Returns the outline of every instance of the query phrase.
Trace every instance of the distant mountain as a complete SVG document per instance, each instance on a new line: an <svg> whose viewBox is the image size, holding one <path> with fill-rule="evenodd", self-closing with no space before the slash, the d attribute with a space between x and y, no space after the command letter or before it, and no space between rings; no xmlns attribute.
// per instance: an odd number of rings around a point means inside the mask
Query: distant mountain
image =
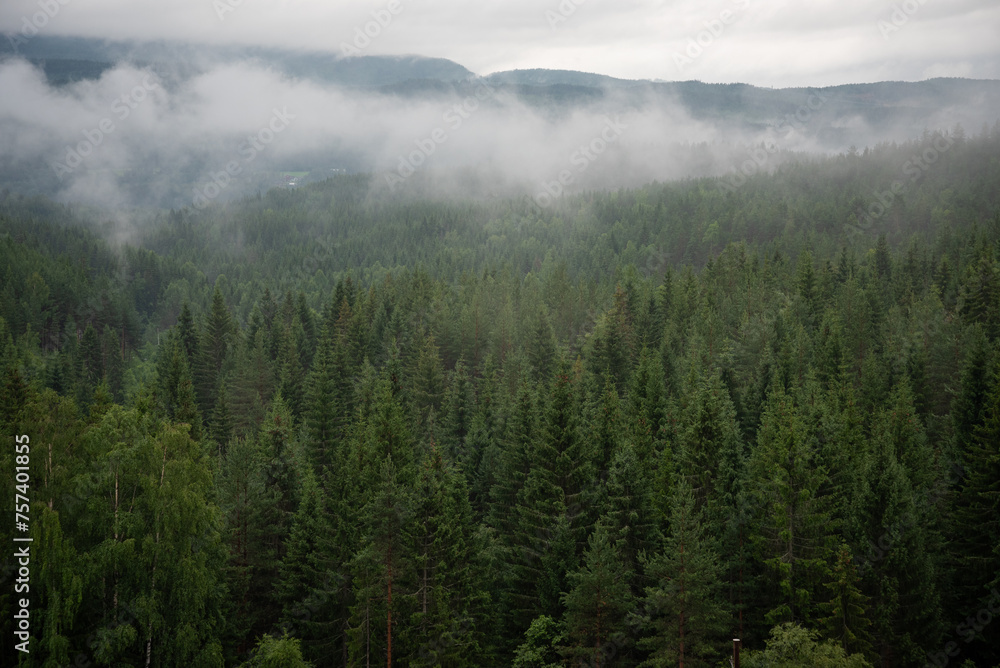
<svg viewBox="0 0 1000 668"><path fill-rule="evenodd" d="M534 86L542 86L563 85L599 88L613 86L631 86L639 82L631 80L620 79L604 75L567 70L535 69L515 70L498 72L485 76L484 79L492 84L514 84Z"/></svg>
<svg viewBox="0 0 1000 668"><path fill-rule="evenodd" d="M510 93L529 105L559 116L584 106L611 112L668 105L680 106L697 119L753 130L781 123L803 125L802 118L809 116L809 133L834 143L848 134L848 129L861 123L876 131L897 130L908 136L923 129L995 121L1000 110L1000 81L939 78L921 82L888 82L843 85L818 89L796 88L772 89L743 84L713 84L696 81L671 82L623 79L597 74L566 70L530 69L497 72L481 78L458 63L440 57L363 55L349 58L333 52L299 51L260 47L200 45L180 42L133 42L39 35L20 44L16 53L41 66L54 85L98 77L120 61L151 67L167 78L186 78L220 63L248 61L271 67L295 77L372 90L400 97L446 98L468 95L472 88L484 83ZM10 40L0 38L0 58L14 55Z"/></svg>
<svg viewBox="0 0 1000 668"><path fill-rule="evenodd" d="M122 62L153 69L167 88L225 64L246 62L304 80L350 88L363 103L356 111L358 123L346 123L334 139L288 154L270 153L247 170L243 191L232 187L227 196L269 185L283 172L321 174L380 169L430 134L435 128L413 127L413 139L408 141L409 115L416 102L431 103L425 108L453 109L456 102L477 98L501 112L484 117L496 127L463 131L468 163L488 165L511 146L495 147L495 137L533 138L524 142L525 155L546 156L559 151L560 132L578 122L604 122L607 117L636 118L633 151L637 173L675 178L682 173L708 174L739 163L714 158L699 165L684 157L692 144L708 143L722 156L770 141L789 154L840 152L918 137L927 130L951 130L960 125L969 133L980 133L983 123L994 126L1000 118L1000 81L939 78L920 82L884 82L813 88L770 89L741 83L716 84L693 81L626 80L598 74L563 70L532 69L498 72L481 77L451 60L413 56L355 56L259 47L201 45L179 42L132 42L38 35L21 43L15 53L11 42L0 35L0 60L17 55L41 67L52 85L95 79ZM136 139L136 150L102 155L115 169L82 168L81 175L111 181L131 197L157 186L170 193L159 200L182 205L192 188L231 157L234 148L198 141L179 151ZM51 146L36 155L20 133L23 123L12 117L7 134L0 126L0 187L10 186L22 192L58 192L67 187L50 163L70 153L68 145ZM30 138L40 146L49 140L41 131ZM504 94L481 96L483 85ZM115 135L119 148L132 134ZM443 116L450 130L458 128ZM15 156L17 146L29 146Z"/></svg>
<svg viewBox="0 0 1000 668"><path fill-rule="evenodd" d="M145 66L176 76L190 76L215 64L242 61L255 61L274 67L289 75L342 85L373 88L393 85L415 80L429 80L445 82L463 81L475 76L470 70L447 59L416 56L390 56L378 55L347 57L327 52L305 52L271 48L195 45L177 42L138 42L112 41L84 38L43 36L39 35L18 45L16 51L9 39L0 39L0 58L19 55L43 68L51 84L60 85L79 80L96 78L122 61Z"/></svg>

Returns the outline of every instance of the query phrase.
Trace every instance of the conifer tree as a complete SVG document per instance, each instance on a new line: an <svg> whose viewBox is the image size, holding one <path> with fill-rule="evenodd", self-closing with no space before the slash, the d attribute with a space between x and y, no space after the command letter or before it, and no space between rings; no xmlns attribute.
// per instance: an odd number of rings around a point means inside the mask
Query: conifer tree
<svg viewBox="0 0 1000 668"><path fill-rule="evenodd" d="M318 348L306 386L305 409L305 421L309 442L310 459L317 468L332 465L333 450L343 437L340 412L337 407L346 399L338 394L336 382L336 370L334 364L334 340L325 326L320 335Z"/></svg>
<svg viewBox="0 0 1000 668"><path fill-rule="evenodd" d="M491 493L499 485L502 474L504 439L508 410L508 400L500 385L500 381L491 357L487 357L482 367L482 378L478 387L478 397L472 411L467 434L465 438L467 452L475 453L476 468L465 472L469 487L470 501L477 519L484 518L489 506Z"/></svg>
<svg viewBox="0 0 1000 668"><path fill-rule="evenodd" d="M442 412L438 430L439 436L438 442L449 462L461 464L465 471L472 472L478 470L482 453L478 451L468 451L465 441L470 429L470 424L475 408L475 398L472 385L464 363L460 360L453 371L449 374L449 381L443 397Z"/></svg>
<svg viewBox="0 0 1000 668"><path fill-rule="evenodd" d="M490 507L489 524L498 530L504 536L511 536L518 524L516 508L519 493L523 487L531 468L529 452L538 436L538 419L534 393L527 384L521 384L518 389L514 406L514 414L508 423L500 460L500 471L496 485L490 489Z"/></svg>
<svg viewBox="0 0 1000 668"><path fill-rule="evenodd" d="M308 469L302 478L301 499L290 530L286 551L279 570L279 578L275 585L275 595L282 608L282 627L301 641L305 657L318 661L335 654L336 647L333 639L336 633L335 624L330 620L331 604L335 586L330 577L331 565L327 549L330 536L333 531L324 492Z"/></svg>
<svg viewBox="0 0 1000 668"><path fill-rule="evenodd" d="M277 385L288 405L294 418L301 419L303 409L305 388L300 354L298 348L296 332L300 328L296 319L292 326L286 326L281 329L279 338L277 363Z"/></svg>
<svg viewBox="0 0 1000 668"><path fill-rule="evenodd" d="M479 587L480 582L479 557L473 533L472 511L464 478L458 470L449 466L433 446L425 456L417 476L414 497L413 559L416 583L413 613L409 621L408 643L414 651L411 666L480 666L483 656L479 641L482 632L478 621L486 611L484 597Z"/></svg>
<svg viewBox="0 0 1000 668"><path fill-rule="evenodd" d="M905 387L893 393L904 402L882 410L873 427L871 463L866 475L870 482L868 498L863 503L868 554L861 553L867 562L863 575L869 585L872 607L874 650L885 661L920 661L922 644L933 646L940 636L940 601L935 579L935 564L931 556L937 537L929 512L933 498L907 463L920 451L920 444L912 439L908 421L913 419L912 404L906 406Z"/></svg>
<svg viewBox="0 0 1000 668"><path fill-rule="evenodd" d="M223 454L233 434L233 422L226 391L224 383L218 392L210 426L210 435L217 442L220 454Z"/></svg>
<svg viewBox="0 0 1000 668"><path fill-rule="evenodd" d="M580 569L569 575L570 588L562 597L566 608L565 623L569 644L566 655L596 667L609 664L611 659L624 648L626 641L627 616L633 607L633 597L629 585L630 573L621 559L608 532L599 522L590 538Z"/></svg>
<svg viewBox="0 0 1000 668"><path fill-rule="evenodd" d="M651 653L644 666L713 666L726 637L727 616L720 593L719 580L722 569L713 541L706 533L703 515L697 507L693 491L684 479L680 478L675 486L670 526L662 550L648 557L646 568L654 583L646 591L644 615L648 618L649 630L639 644Z"/></svg>
<svg viewBox="0 0 1000 668"><path fill-rule="evenodd" d="M869 657L872 653L871 637L869 633L871 622L867 615L869 600L861 591L861 581L852 559L850 548L846 543L842 543L836 554L836 562L832 569L832 579L824 585L831 594L831 599L819 606L824 615L819 622L826 636L840 645L848 655L856 653Z"/></svg>
<svg viewBox="0 0 1000 668"><path fill-rule="evenodd" d="M189 366L195 369L200 357L200 350L198 332L188 303L185 301L182 305L181 311L178 317L177 328L182 345L187 356Z"/></svg>
<svg viewBox="0 0 1000 668"><path fill-rule="evenodd" d="M124 377L126 363L122 356L122 352L118 335L109 326L105 325L101 340L104 374L104 379L107 384L108 390L114 400L119 402L123 399ZM187 368L191 368L190 361Z"/></svg>
<svg viewBox="0 0 1000 668"><path fill-rule="evenodd" d="M232 354L233 362L233 372L229 396L233 409L235 428L238 433L254 433L261 428L267 410L277 386L274 362L267 349L266 332L259 329L253 340L243 340Z"/></svg>
<svg viewBox="0 0 1000 668"><path fill-rule="evenodd" d="M666 395L662 367L654 354L647 349L643 349L640 354L638 364L629 383L625 406L625 411L631 437L637 454L645 465L654 466L659 454L665 446L665 430L667 415Z"/></svg>
<svg viewBox="0 0 1000 668"><path fill-rule="evenodd" d="M223 366L230 352L236 327L218 285L217 284L213 295L211 307L202 330L201 345L201 358L197 367L196 380L200 410L205 414L214 407Z"/></svg>
<svg viewBox="0 0 1000 668"><path fill-rule="evenodd" d="M426 335L419 348L410 374L411 380L413 404L418 424L424 424L428 413L432 408L435 413L440 412L445 390L444 372L438 348L433 335Z"/></svg>
<svg viewBox="0 0 1000 668"><path fill-rule="evenodd" d="M593 454L595 471L600 478L606 479L616 453L621 446L623 434L626 424L617 390L610 375L605 378L603 390L591 408L591 412L589 429L592 434L591 447Z"/></svg>
<svg viewBox="0 0 1000 668"><path fill-rule="evenodd" d="M751 499L758 509L758 525L755 536L759 557L766 566L774 595L765 605L767 623L773 624L814 618L816 606L822 599L822 584L827 578L827 566L832 548L832 528L830 524L830 500L823 492L829 487L826 473L818 456L814 431L803 421L802 412L790 396L778 388L773 390L758 433L758 444L749 461L749 470L755 482Z"/></svg>
<svg viewBox="0 0 1000 668"><path fill-rule="evenodd" d="M414 565L411 552L407 548L411 540L413 505L412 491L408 484L409 474L395 463L390 452L376 464L379 468L372 495L360 513L362 544L351 563L355 605L351 608L350 629L350 655L352 663L371 665L371 663L393 665L393 656L406 657L414 648L401 643L400 630L405 628L405 622L414 611Z"/></svg>
<svg viewBox="0 0 1000 668"><path fill-rule="evenodd" d="M607 484L602 521L623 565L630 573L629 583L635 595L641 596L648 581L643 574L641 559L642 553L651 554L662 541L660 516L654 503L652 489L653 477L648 468L642 466L630 442L626 442L615 454Z"/></svg>
<svg viewBox="0 0 1000 668"><path fill-rule="evenodd" d="M80 356L83 367L83 382L91 389L98 384L104 375L103 357L98 333L92 325L88 324L84 331L80 344Z"/></svg>

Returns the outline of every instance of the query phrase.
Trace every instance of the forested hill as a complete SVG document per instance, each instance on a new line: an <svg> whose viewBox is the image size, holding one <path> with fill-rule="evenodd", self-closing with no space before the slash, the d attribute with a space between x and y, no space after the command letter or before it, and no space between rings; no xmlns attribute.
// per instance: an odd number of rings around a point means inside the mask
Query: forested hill
<svg viewBox="0 0 1000 668"><path fill-rule="evenodd" d="M724 666L734 636L744 639L744 666L920 666L951 661L986 668L1000 664L993 615L1000 593L1000 130L974 135L927 135L918 141L786 164L769 176L692 180L562 198L543 208L527 197L443 198L418 173L394 194L375 176L343 176L297 190L277 190L236 203L165 212L85 210L5 192L0 203L0 417L3 433L30 437L31 649L22 666L138 666L620 666L663 665ZM14 562L6 550L0 594L3 657L14 657ZM1 483L14 489L15 450L0 449ZM0 542L11 545L14 523L4 522ZM2 494L2 511L13 517L13 494Z"/></svg>

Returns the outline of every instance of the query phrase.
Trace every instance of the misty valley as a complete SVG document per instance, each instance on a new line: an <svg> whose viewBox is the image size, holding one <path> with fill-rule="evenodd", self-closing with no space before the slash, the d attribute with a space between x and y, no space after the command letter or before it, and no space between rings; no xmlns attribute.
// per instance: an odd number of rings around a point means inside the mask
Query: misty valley
<svg viewBox="0 0 1000 668"><path fill-rule="evenodd" d="M405 1L348 56L305 49L33 34L18 27L0 42L0 533L0 665L41 667L488 667L999 668L1000 627L1000 80L951 77L804 87L629 79L558 69L511 69L480 76L452 60L364 52L406 17ZM705 25L723 36L754 8L742 0ZM576 1L547 19L556 32L590 7ZM227 1L218 20L239 26L243 4ZM932 8L900 6L895 31Z"/></svg>

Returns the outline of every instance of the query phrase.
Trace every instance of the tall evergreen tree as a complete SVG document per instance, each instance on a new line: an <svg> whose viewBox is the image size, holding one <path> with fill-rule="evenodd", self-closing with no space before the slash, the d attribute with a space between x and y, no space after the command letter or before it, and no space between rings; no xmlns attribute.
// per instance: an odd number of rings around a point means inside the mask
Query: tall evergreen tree
<svg viewBox="0 0 1000 668"><path fill-rule="evenodd" d="M569 643L566 653L570 658L597 667L610 664L612 658L626 646L628 639L625 633L628 614L633 607L633 599L629 584L630 574L621 559L606 529L599 522L590 538L580 569L569 576L570 589L563 595L566 612L565 622Z"/></svg>
<svg viewBox="0 0 1000 668"><path fill-rule="evenodd" d="M820 605L824 615L819 621L827 637L837 642L847 654L873 655L870 632L871 622L867 615L868 599L861 591L861 582L852 558L850 548L846 543L842 543L836 555L836 562L832 569L832 579L825 584L831 596L830 600Z"/></svg>
<svg viewBox="0 0 1000 668"><path fill-rule="evenodd" d="M830 499L822 493L828 486L827 475L818 456L814 431L803 421L801 408L779 388L773 390L758 433L758 444L749 461L750 473L756 484L751 497L759 511L755 538L759 557L766 566L770 592L765 605L767 624L813 619L816 607L823 598L822 583L827 580L832 544L833 528L830 524Z"/></svg>
<svg viewBox="0 0 1000 668"><path fill-rule="evenodd" d="M218 285L217 284L213 295L211 307L202 330L201 357L197 367L196 382L200 410L207 414L214 407L223 366L230 352L234 336L237 330L235 324Z"/></svg>
<svg viewBox="0 0 1000 668"><path fill-rule="evenodd" d="M670 520L670 528L661 551L649 557L646 567L654 584L647 588L644 614L648 619L649 631L639 644L651 653L644 666L712 666L718 658L726 636L727 616L720 594L719 579L722 569L713 541L706 533L703 515L697 507L693 491L682 477L675 486L673 509Z"/></svg>

